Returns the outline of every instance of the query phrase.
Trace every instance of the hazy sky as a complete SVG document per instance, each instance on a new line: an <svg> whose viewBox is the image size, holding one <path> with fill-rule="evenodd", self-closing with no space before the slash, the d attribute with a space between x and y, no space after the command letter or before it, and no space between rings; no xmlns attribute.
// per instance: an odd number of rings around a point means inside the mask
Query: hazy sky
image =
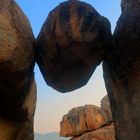
<svg viewBox="0 0 140 140"><path fill-rule="evenodd" d="M87 85L84 87L78 90L68 93L59 93L46 85L39 71L37 65L35 68L37 86L38 90L37 99L37 107L35 117L35 132L45 133L55 131L59 131L59 123L61 120L63 115L68 112L71 108L87 104L91 104L100 105L100 101L103 96L106 95L102 73L102 68L103 67L99 66ZM27 0L29 1L23 0L16 0L17 2L20 6L29 19L31 23L32 27L35 37L37 36L49 12L50 11L61 2L65 1L63 0ZM102 15L106 17L110 20L112 27L112 31L114 30L116 23L117 20L120 14L120 0L82 0L90 4Z"/></svg>

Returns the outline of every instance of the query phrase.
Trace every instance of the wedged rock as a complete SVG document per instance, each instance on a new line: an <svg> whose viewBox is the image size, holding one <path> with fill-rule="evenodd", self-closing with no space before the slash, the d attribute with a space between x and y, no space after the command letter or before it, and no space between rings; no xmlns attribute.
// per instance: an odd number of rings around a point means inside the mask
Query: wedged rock
<svg viewBox="0 0 140 140"><path fill-rule="evenodd" d="M140 106L140 19L140 1L138 0L122 0L121 7L122 5L122 13L117 23L117 25L113 37L114 35L114 50L113 47L109 49L110 51L108 56L104 62L103 66L104 68L104 77L108 93L111 103L113 118L115 124L116 138L118 140L136 140L140 139L140 132L139 134L140 126L140 110L139 112Z"/></svg>
<svg viewBox="0 0 140 140"><path fill-rule="evenodd" d="M33 82L34 76L33 70L34 66L34 47L33 47L35 39L34 38L30 24L27 18L20 8L19 7L14 0L1 0L0 3L0 117L7 119L12 119L18 121L24 122L24 121L28 120L28 111L22 107L26 99L29 95L28 95Z"/></svg>
<svg viewBox="0 0 140 140"><path fill-rule="evenodd" d="M111 111L109 99L107 95L106 96L105 95L101 101L101 109L103 109L107 116L110 122L112 122L113 121L112 116L112 112Z"/></svg>
<svg viewBox="0 0 140 140"><path fill-rule="evenodd" d="M60 124L60 136L67 137L75 136L80 135L88 131L95 130L99 128L108 123L108 119L106 115L103 110L98 107L94 105L84 105L86 106L77 107L72 109L67 113L69 114L64 115L62 120Z"/></svg>
<svg viewBox="0 0 140 140"><path fill-rule="evenodd" d="M111 125L103 127L94 131L91 131L83 134L83 135L71 138L70 140L115 140L115 137L114 126L112 123Z"/></svg>
<svg viewBox="0 0 140 140"><path fill-rule="evenodd" d="M97 66L100 64L104 57L106 52L106 48L110 45L111 37L111 30L109 21L98 13L92 6L84 2L81 2L77 0L70 0L62 3L49 13L49 15L46 20L37 38L37 47L38 45L37 53L38 55L36 59L40 69L47 84L57 90L61 92L66 92L74 90L83 86L86 84Z"/></svg>

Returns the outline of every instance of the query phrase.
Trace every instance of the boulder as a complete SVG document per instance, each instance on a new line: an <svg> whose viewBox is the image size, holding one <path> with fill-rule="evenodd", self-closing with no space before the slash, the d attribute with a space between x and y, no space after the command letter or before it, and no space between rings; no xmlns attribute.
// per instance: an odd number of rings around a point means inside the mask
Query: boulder
<svg viewBox="0 0 140 140"><path fill-rule="evenodd" d="M115 138L114 125L112 124L101 128L94 131L87 132L83 134L80 136L74 137L69 140L115 140Z"/></svg>
<svg viewBox="0 0 140 140"><path fill-rule="evenodd" d="M98 107L94 105L84 105L86 106L77 107L72 109L67 113L69 114L64 115L64 116L60 124L60 136L67 137L75 136L80 135L88 131L95 130L99 128L108 123L108 119L106 115L103 110Z"/></svg>
<svg viewBox="0 0 140 140"><path fill-rule="evenodd" d="M104 73L104 77L108 94L111 102L111 107L113 116L114 124L115 122L116 139L119 140L136 140L140 139L140 132L139 134L140 126L140 90L140 19L140 1L138 0L122 0L121 6L122 8L122 13L118 21L113 35L114 39L114 47L108 49L109 51L108 55L104 61L103 64Z"/></svg>
<svg viewBox="0 0 140 140"><path fill-rule="evenodd" d="M84 2L81 2L77 0L70 0L62 3L49 13L49 15L46 20L42 27L40 32L37 38L37 55L36 60L42 73L45 80L48 85L61 92L66 92L74 90L83 86L86 84L97 66L101 63L106 53L106 49L110 45L111 39L111 29L109 21L104 17L99 14L92 6Z"/></svg>
<svg viewBox="0 0 140 140"><path fill-rule="evenodd" d="M34 59L34 47L35 41L30 24L26 16L19 7L14 0L1 0L0 3L0 135L2 140L33 140L33 120L35 108L36 100L36 88L34 78L34 72L33 72L35 60Z"/></svg>
<svg viewBox="0 0 140 140"><path fill-rule="evenodd" d="M112 114L110 106L110 102L108 97L106 94L106 97L105 95L101 101L101 109L103 109L107 116L110 122L112 122L113 121L112 116Z"/></svg>
<svg viewBox="0 0 140 140"><path fill-rule="evenodd" d="M0 135L2 139L3 140L33 140L34 136L33 126L34 122L34 115L36 104L36 95L37 91L35 81L33 81L33 82L27 97L26 97L25 101L22 106L23 109L27 111L27 120L23 122L16 120L12 118L5 118L0 116Z"/></svg>
<svg viewBox="0 0 140 140"><path fill-rule="evenodd" d="M20 8L19 7L14 0L1 0L0 3L0 57L0 117L8 118L17 120L18 121L24 121L28 119L27 110L26 110L22 107L25 101L25 99L28 95L33 82L34 76L33 70L34 66L34 41L35 41L30 24L27 18Z"/></svg>

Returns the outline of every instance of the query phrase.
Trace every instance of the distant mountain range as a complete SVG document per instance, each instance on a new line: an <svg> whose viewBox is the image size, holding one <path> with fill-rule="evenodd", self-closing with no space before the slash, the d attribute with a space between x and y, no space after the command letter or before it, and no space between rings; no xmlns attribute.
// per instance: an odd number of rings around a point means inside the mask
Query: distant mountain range
<svg viewBox="0 0 140 140"><path fill-rule="evenodd" d="M69 140L69 138L66 138L60 137L58 133L57 132L53 132L51 133L43 134L35 133L35 140Z"/></svg>

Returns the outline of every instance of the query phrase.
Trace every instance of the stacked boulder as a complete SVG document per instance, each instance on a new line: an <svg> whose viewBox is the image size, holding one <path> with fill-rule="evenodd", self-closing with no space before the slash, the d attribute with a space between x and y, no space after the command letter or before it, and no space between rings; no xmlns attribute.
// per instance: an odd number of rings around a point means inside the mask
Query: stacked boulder
<svg viewBox="0 0 140 140"><path fill-rule="evenodd" d="M114 126L112 122L112 117L110 108L109 103L108 97L106 96L102 99L101 104L101 108L94 105L87 105L79 107L74 108L69 111L68 114L64 115L62 120L60 124L60 136L67 137L72 137L71 140L93 140L115 140L115 137Z"/></svg>
<svg viewBox="0 0 140 140"><path fill-rule="evenodd" d="M0 84L0 135L3 140L33 140L33 122L36 100L36 87L34 77L34 65L36 60L47 84L53 88L61 92L69 92L86 85L88 81L94 72L97 66L103 62L103 66L104 78L107 91L110 98L113 117L115 125L116 138L119 140L138 140L140 137L140 110L139 112L140 104L140 45L140 4L139 0L122 0L121 3L122 13L118 21L114 34L112 35L109 21L98 13L91 5L77 0L70 0L62 3L49 13L48 17L43 25L35 44L35 41L30 24L26 16L19 7L14 0L0 0ZM78 139L86 140L90 139L95 140L108 139L115 139L113 124L109 124L112 120L111 112L106 108L109 104L104 104L105 98L101 104L101 108L91 105L80 107L73 109L66 115L64 117L61 124L61 136L74 136L73 140Z"/></svg>
<svg viewBox="0 0 140 140"><path fill-rule="evenodd" d="M37 55L36 59L43 76L47 84L53 88L61 92L69 92L86 85L96 68L103 60L105 56L107 50L111 43L111 37L112 39L110 23L106 18L102 16L90 5L84 2L76 0L70 0L62 3L50 12L37 38Z"/></svg>
<svg viewBox="0 0 140 140"><path fill-rule="evenodd" d="M36 103L36 86L34 78L34 71L33 73L35 61L34 56L34 45L35 41L30 24L26 16L14 0L0 0L0 140L33 140L33 124L34 114Z"/></svg>

